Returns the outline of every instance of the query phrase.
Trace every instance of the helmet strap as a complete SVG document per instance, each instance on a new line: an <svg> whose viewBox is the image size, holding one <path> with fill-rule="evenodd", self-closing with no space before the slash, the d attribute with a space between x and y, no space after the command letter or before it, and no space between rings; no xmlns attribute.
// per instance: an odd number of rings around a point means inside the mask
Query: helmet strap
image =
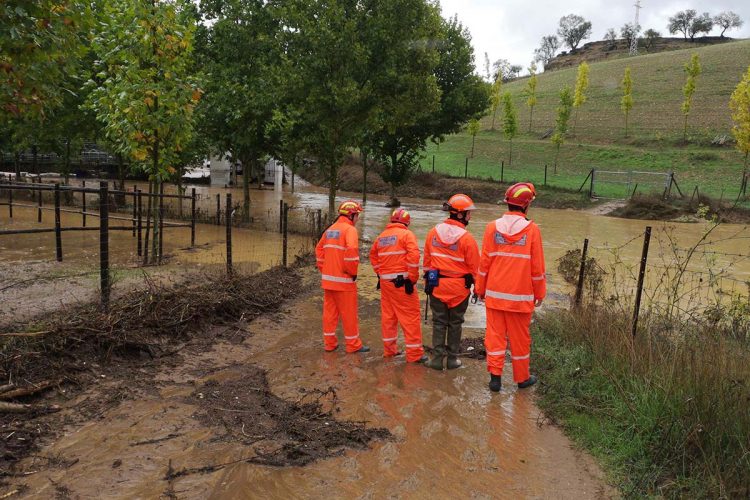
<svg viewBox="0 0 750 500"><path fill-rule="evenodd" d="M509 211L520 212L526 214L528 207L523 207L516 205L515 205L508 203L508 209Z"/></svg>
<svg viewBox="0 0 750 500"><path fill-rule="evenodd" d="M470 225L468 220L466 220L466 211L462 211L456 212L451 211L449 214L449 218L452 220L455 220L466 226Z"/></svg>

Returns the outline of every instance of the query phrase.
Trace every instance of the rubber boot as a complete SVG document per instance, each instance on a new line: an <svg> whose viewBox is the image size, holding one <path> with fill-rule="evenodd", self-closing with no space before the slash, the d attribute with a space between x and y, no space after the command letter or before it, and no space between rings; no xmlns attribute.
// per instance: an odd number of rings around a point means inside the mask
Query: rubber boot
<svg viewBox="0 0 750 500"><path fill-rule="evenodd" d="M457 356L460 351L461 336L462 332L461 328L450 328L449 326L447 335L448 339L447 366L448 369L457 369L463 365Z"/></svg>
<svg viewBox="0 0 750 500"><path fill-rule="evenodd" d="M456 369L462 366L462 362L454 355L448 354L447 359L446 365L447 369Z"/></svg>
<svg viewBox="0 0 750 500"><path fill-rule="evenodd" d="M433 356L431 360L426 363L426 366L436 370L444 370L445 350L445 346L441 345L436 345L438 346L434 346Z"/></svg>
<svg viewBox="0 0 750 500"><path fill-rule="evenodd" d="M363 353L370 352L370 350L371 350L369 346L363 345L361 348L356 351L352 352L355 353Z"/></svg>
<svg viewBox="0 0 750 500"><path fill-rule="evenodd" d="M537 377L534 375L530 375L530 377L526 380L520 383L518 383L518 388L520 389L524 389L533 385L537 382Z"/></svg>
<svg viewBox="0 0 750 500"><path fill-rule="evenodd" d="M501 376L497 375L491 374L491 378L489 384L489 389L494 392L499 392L501 389Z"/></svg>

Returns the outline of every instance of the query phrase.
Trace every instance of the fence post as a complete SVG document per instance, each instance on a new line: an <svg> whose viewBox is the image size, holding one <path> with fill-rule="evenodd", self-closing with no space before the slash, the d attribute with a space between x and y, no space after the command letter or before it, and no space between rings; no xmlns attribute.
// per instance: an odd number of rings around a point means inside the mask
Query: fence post
<svg viewBox="0 0 750 500"><path fill-rule="evenodd" d="M284 203L283 199L279 201L279 233L282 233L284 229L284 207L285 203Z"/></svg>
<svg viewBox="0 0 750 500"><path fill-rule="evenodd" d="M642 292L646 269L647 260L650 240L652 227L647 225L645 233L640 267L637 286L636 297L632 327L632 334L634 338L636 336L639 313L641 302Z"/></svg>
<svg viewBox="0 0 750 500"><path fill-rule="evenodd" d="M435 171L435 155L432 155L432 172L434 175Z"/></svg>
<svg viewBox="0 0 750 500"><path fill-rule="evenodd" d="M465 159L465 178L468 178L468 165L469 159L467 156Z"/></svg>
<svg viewBox="0 0 750 500"><path fill-rule="evenodd" d="M317 213L317 222L316 239L320 238L322 234L322 210L318 208Z"/></svg>
<svg viewBox="0 0 750 500"><path fill-rule="evenodd" d="M196 192L195 188L192 188L191 197L191 247L195 247L195 241L196 219Z"/></svg>
<svg viewBox="0 0 750 500"><path fill-rule="evenodd" d="M140 188L137 188L137 256L142 256L142 193Z"/></svg>
<svg viewBox="0 0 750 500"><path fill-rule="evenodd" d="M109 220L108 191L108 186L106 181L101 181L99 194L100 202L100 273L101 303L102 307L105 311L108 309L110 297L110 285L108 240Z"/></svg>
<svg viewBox="0 0 750 500"><path fill-rule="evenodd" d="M288 262L288 218L289 206L286 202L283 205L283 243L282 264L286 269Z"/></svg>
<svg viewBox="0 0 750 500"><path fill-rule="evenodd" d="M227 274L230 278L233 274L232 257L232 212L231 193L226 193L226 210L225 214L226 226L226 246L227 268Z"/></svg>
<svg viewBox="0 0 750 500"><path fill-rule="evenodd" d="M84 190L82 193L82 226L86 228L86 194L85 189L86 185L85 180L82 180L82 187Z"/></svg>
<svg viewBox="0 0 750 500"><path fill-rule="evenodd" d="M544 169L544 186L547 186L547 182L548 166L549 165L545 164Z"/></svg>
<svg viewBox="0 0 750 500"><path fill-rule="evenodd" d="M503 183L504 183L504 160L501 160L501 173L500 182Z"/></svg>
<svg viewBox="0 0 750 500"><path fill-rule="evenodd" d="M159 228L158 257L157 262L160 266L162 259L163 250L164 232L164 182L160 180L159 185Z"/></svg>
<svg viewBox="0 0 750 500"><path fill-rule="evenodd" d="M54 198L55 220L55 228L56 250L56 258L58 262L62 262L63 258L62 252L61 229L60 197L60 184L55 182L54 189Z"/></svg>
<svg viewBox="0 0 750 500"><path fill-rule="evenodd" d="M12 188L8 190L8 194L9 218L13 219L13 190Z"/></svg>
<svg viewBox="0 0 750 500"><path fill-rule="evenodd" d="M692 203L694 199L698 193L698 186L696 185L694 190L691 196L691 198L690 202Z"/></svg>
<svg viewBox="0 0 750 500"><path fill-rule="evenodd" d="M585 275L585 267L589 240L586 238L584 241L580 268L578 281L576 289L575 300L575 305L579 306L581 302L584 283Z"/></svg>
<svg viewBox="0 0 750 500"><path fill-rule="evenodd" d="M38 193L38 222L41 223L42 221L42 210L43 202L41 185L40 185ZM41 178L39 178L39 184L41 184Z"/></svg>
<svg viewBox="0 0 750 500"><path fill-rule="evenodd" d="M590 181L589 198L593 198L594 192L594 187L595 169L591 169L590 176Z"/></svg>
<svg viewBox="0 0 750 500"><path fill-rule="evenodd" d="M136 238L137 222L137 187L135 184L133 187L133 200L132 223L132 236Z"/></svg>
<svg viewBox="0 0 750 500"><path fill-rule="evenodd" d="M220 194L219 192L216 196L216 223L217 225L221 225L221 213L220 198Z"/></svg>

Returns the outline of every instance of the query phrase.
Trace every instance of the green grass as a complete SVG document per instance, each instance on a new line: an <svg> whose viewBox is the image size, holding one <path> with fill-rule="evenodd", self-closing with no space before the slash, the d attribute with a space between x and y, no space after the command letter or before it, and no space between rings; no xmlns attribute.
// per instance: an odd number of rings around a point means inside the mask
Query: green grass
<svg viewBox="0 0 750 500"><path fill-rule="evenodd" d="M499 111L495 130L490 130L491 118L486 116L482 121L483 130L477 135L474 156L469 161L469 176L500 179L500 161L505 161L505 180L527 180L541 184L544 180L544 164L549 165L548 184L560 187L578 189L591 169L625 171L674 172L679 186L689 196L697 185L700 191L715 198L735 199L741 182L743 158L732 145L711 146L710 141L717 135L730 135L731 119L728 103L731 93L750 63L750 39L691 50L683 50L591 63L589 99L580 109L576 127L560 150L557 175L551 173L556 148L549 139L538 138L554 126L559 89L565 84L575 84L576 67L539 75L538 96L532 132L528 132L528 109L521 94L526 84L525 79L506 84L502 89L511 91L519 113L520 128L525 132L514 140L512 166L508 159L508 144L501 131L502 123ZM431 171L434 154L436 172L457 176L464 176L465 160L471 153L472 137L463 132L448 137L440 146L430 145L422 162L422 170ZM694 51L700 55L704 73L699 78L689 122L689 144L682 144L683 115L680 110L684 82L683 65ZM633 74L635 104L630 116L631 138L624 138L619 85L624 69L629 64ZM603 197L625 197L627 186L602 182L595 191ZM639 192L664 190L662 181L646 176L635 177L630 187L639 182Z"/></svg>
<svg viewBox="0 0 750 500"><path fill-rule="evenodd" d="M683 331L679 340L645 328L635 342L631 341L627 317L600 309L585 309L578 312L560 311L540 317L532 333L534 340L533 368L540 375L539 402L546 414L561 425L576 442L588 450L602 463L610 479L626 497L662 496L672 498L740 498L750 494L750 456L747 452L750 433L750 415L747 411L748 388L742 381L748 380L748 347L725 339L716 331L703 330Z"/></svg>

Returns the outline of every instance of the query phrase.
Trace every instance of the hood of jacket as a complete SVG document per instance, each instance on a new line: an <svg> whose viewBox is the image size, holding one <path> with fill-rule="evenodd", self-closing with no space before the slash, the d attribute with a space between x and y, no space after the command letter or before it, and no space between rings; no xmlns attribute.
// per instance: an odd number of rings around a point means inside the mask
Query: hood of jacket
<svg viewBox="0 0 750 500"><path fill-rule="evenodd" d="M457 221L449 219L439 224L435 227L438 240L444 245L449 246L454 244L467 233L464 225Z"/></svg>
<svg viewBox="0 0 750 500"><path fill-rule="evenodd" d="M513 243L520 240L532 222L527 219L524 214L516 212L507 212L500 218L495 221L496 231L501 234L506 241Z"/></svg>

